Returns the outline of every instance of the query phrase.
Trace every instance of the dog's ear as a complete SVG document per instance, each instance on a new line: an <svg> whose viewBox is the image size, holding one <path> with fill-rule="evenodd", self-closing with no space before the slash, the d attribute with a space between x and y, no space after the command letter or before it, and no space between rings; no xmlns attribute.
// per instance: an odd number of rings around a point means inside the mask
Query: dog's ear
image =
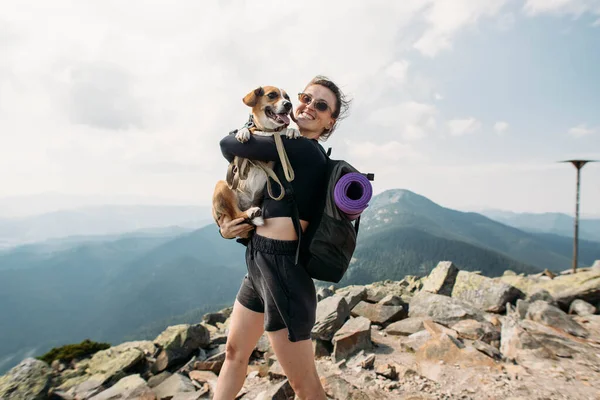
<svg viewBox="0 0 600 400"><path fill-rule="evenodd" d="M252 107L256 105L258 97L264 95L264 90L262 87L258 87L258 88L252 91L246 95L243 99L244 104L248 105L246 106Z"/></svg>

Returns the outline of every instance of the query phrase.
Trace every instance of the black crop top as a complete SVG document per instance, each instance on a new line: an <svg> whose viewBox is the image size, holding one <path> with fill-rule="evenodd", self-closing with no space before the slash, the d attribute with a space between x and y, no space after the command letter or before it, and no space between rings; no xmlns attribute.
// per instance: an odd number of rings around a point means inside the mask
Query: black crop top
<svg viewBox="0 0 600 400"><path fill-rule="evenodd" d="M284 146L288 157L294 171L295 178L291 183L301 220L311 221L315 210L316 200L325 188L326 157L324 151L317 140L302 137L293 139L282 136ZM235 156L262 161L275 161L274 171L285 186L284 176L273 136L263 136L251 135L250 139L244 143L239 142L232 133L220 140L221 152L228 162L232 161ZM279 201L273 199L268 195L265 184L263 207L262 205L263 218L286 217L293 217L292 204L285 198ZM272 192L275 197L281 193L279 185L272 181Z"/></svg>

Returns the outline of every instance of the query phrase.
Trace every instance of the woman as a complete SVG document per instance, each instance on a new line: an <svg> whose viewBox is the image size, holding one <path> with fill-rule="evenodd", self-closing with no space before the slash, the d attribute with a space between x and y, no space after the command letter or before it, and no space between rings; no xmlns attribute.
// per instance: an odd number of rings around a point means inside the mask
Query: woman
<svg viewBox="0 0 600 400"><path fill-rule="evenodd" d="M249 358L258 340L265 330L276 356L297 396L301 399L327 399L317 373L310 333L314 325L317 301L314 283L301 265L295 265L295 255L298 239L292 220L293 204L285 200L275 201L266 194L263 206L264 225L257 228L250 238L246 254L248 273L244 279L235 300L229 328L225 362L220 372L214 400L231 400L237 395L245 380ZM348 108L349 103L337 85L325 77L316 76L299 96L299 104L294 113L302 137L297 139L284 139L287 154L296 178L291 182L303 231L308 226L313 216L315 199L325 187L325 169L326 157L317 140L325 140L331 135ZM223 155L230 162L235 156L264 161L280 161L273 137L252 136L248 142L239 143L233 135L229 135L220 142ZM221 235L225 238L247 237L253 227L239 219L231 221L221 219L219 223Z"/></svg>

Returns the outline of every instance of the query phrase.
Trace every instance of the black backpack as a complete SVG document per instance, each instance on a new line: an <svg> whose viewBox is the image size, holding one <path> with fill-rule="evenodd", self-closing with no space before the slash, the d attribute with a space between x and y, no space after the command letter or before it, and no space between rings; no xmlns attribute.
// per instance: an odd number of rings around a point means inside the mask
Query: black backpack
<svg viewBox="0 0 600 400"><path fill-rule="evenodd" d="M333 160L329 157L331 153L331 147L326 154L321 146L317 146L324 152L326 159L326 174L323 194L315 206L318 210L306 231L302 233L300 223L299 214L291 186L285 179L281 180L286 186L286 194L294 204L293 223L299 238L298 250L296 256L296 264L302 263L311 277L318 280L338 283L346 273L355 250L360 221L360 216L353 222L343 213L339 210L335 203L334 196L335 187L339 179L345 174L351 172L358 172L354 167L344 160ZM374 174L364 174L370 180L374 180Z"/></svg>

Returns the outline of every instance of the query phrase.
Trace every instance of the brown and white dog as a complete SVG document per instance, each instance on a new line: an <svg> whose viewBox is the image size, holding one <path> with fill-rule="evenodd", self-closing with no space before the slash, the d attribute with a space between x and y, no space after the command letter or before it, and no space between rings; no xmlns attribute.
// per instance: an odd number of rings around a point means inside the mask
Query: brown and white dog
<svg viewBox="0 0 600 400"><path fill-rule="evenodd" d="M244 218L250 223L256 226L265 224L261 216L261 205L263 198L263 192L267 179L265 172L254 164L261 164L266 167L272 169L275 162L265 162L252 160L248 165L247 175L246 179L240 179L234 191L224 179L217 182L213 196L212 214L216 222L224 215L231 219ZM269 136L276 134L284 134L290 138L296 138L301 135L297 129L288 128L292 111L292 104L286 92L279 88L272 86L262 86L248 93L243 99L244 104L252 108L251 114L255 126L240 128L236 134L236 139L242 143L248 141L252 134L256 135Z"/></svg>

